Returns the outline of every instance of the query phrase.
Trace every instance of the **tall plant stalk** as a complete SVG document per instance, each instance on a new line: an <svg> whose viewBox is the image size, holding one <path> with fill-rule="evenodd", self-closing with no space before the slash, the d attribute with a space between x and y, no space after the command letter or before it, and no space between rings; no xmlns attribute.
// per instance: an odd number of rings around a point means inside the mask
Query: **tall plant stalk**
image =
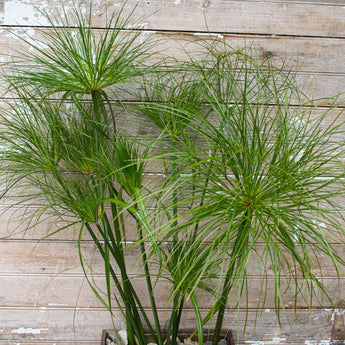
<svg viewBox="0 0 345 345"><path fill-rule="evenodd" d="M234 274L237 261L241 256L241 251L246 250L248 246L248 234L247 229L250 225L250 212L251 212L248 208L245 212L233 246L232 251L230 255L231 260L226 270L221 294L219 298L216 302L219 306L216 322L213 341L213 345L218 344L220 338L220 334L222 329L226 306L229 294L232 287L232 279Z"/></svg>
<svg viewBox="0 0 345 345"><path fill-rule="evenodd" d="M143 230L142 223L137 220L138 238L140 243L140 247L144 269L147 289L149 296L154 322L155 328L152 333L157 345L162 345L164 340L161 328L156 302L154 296L154 292L152 283L151 278L150 270L148 264L147 252L145 247ZM138 204L138 207L142 212L147 222L147 214L145 206L142 201L143 200L140 189L134 190L135 199Z"/></svg>

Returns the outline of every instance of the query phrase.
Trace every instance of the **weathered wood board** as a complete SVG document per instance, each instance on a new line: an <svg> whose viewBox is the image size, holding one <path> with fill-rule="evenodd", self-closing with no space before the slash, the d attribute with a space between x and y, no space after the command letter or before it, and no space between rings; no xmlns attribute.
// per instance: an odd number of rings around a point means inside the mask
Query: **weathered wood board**
<svg viewBox="0 0 345 345"><path fill-rule="evenodd" d="M100 328L104 327L108 329L112 327L106 311L98 308L91 309L55 308L0 308L0 318L2 322L2 328L0 344L53 344L74 344L74 336L77 344L97 344L95 339L90 340L90 334L98 334ZM249 311L247 315L243 313L227 313L225 327L231 328L238 344L248 344L257 345L270 344L274 345L285 344L300 344L321 345L330 344L332 329L332 323L336 314L329 309L321 310L315 310L311 316L308 310L301 311L296 319L291 311L286 313L291 323L282 318L282 330L278 325L272 310L266 309L263 313L258 315L255 311ZM193 324L193 312L187 311L183 316L183 324L190 328ZM114 325L121 327L124 323L117 317ZM247 319L246 337L242 336L242 330ZM158 315L164 318L164 310L160 310ZM33 318L36 324L31 323ZM205 309L202 314L206 313Z"/></svg>
<svg viewBox="0 0 345 345"><path fill-rule="evenodd" d="M301 65L297 80L302 85L313 85L312 97L322 98L345 92L345 0L167 0L128 0L125 7L126 14L138 5L133 17L137 26L146 30L144 37L155 37L164 51L158 58L168 55L182 56L181 45L196 52L197 46L192 41L211 35L223 38L234 47L255 44L261 57L272 56L285 58L290 68L296 61ZM10 211L3 213L1 208L0 225L0 345L11 344L42 345L99 344L102 329L113 327L108 313L95 298L84 279L79 263L75 233L70 229L38 244L37 240L45 234L48 227L54 227L54 219L48 219L22 236L25 226ZM291 309L286 310L292 324L282 319L283 331L275 319L272 286L268 287L267 303L262 314L257 315L256 307L259 290L258 270L253 269L247 327L244 335L241 331L246 321L245 311L228 313L225 326L231 327L239 344L270 345L288 344L293 345L331 345L334 325L341 326L344 310L332 312L325 299L309 311L301 300L298 305L297 321ZM49 30L49 24L40 11L45 11L54 16L63 4L68 14L73 12L72 1L34 0L0 0L0 63L8 63L13 49L22 49L20 37L24 31L33 39L37 38L39 29ZM93 20L100 33L104 26L105 14L117 9L124 4L124 0L112 1L93 1ZM83 252L87 260L93 260L100 286L104 283L102 261L94 253L94 246L86 234L82 240ZM320 256L328 286L345 298L344 277L337 286L334 268ZM158 289L160 315L164 316L165 298L169 286L165 285ZM135 133L149 131L144 122L136 122L131 130ZM192 310L187 310L184 316L185 324L189 325L193 317ZM129 262L137 261L138 255L135 251L127 253ZM88 8L90 1L76 0L76 6ZM123 323L116 309L115 324L119 326ZM287 308L291 308L287 297L286 302ZM15 200L8 199L3 206ZM27 205L33 210L37 205ZM210 300L205 299L206 309Z"/></svg>
<svg viewBox="0 0 345 345"><path fill-rule="evenodd" d="M0 300L2 308L88 308L92 309L97 308L102 308L102 304L97 299L91 292L87 282L83 275L65 272L55 275L49 275L45 273L37 274L2 274L0 277L1 282L0 287ZM248 278L248 293L250 297L248 306L250 310L274 310L275 306L274 301L273 278L267 278L267 287L265 303L258 303L263 294L261 290L261 284L258 276L253 276ZM163 281L154 290L154 294L157 300L157 307L163 310L166 308L170 311L172 303L167 303L169 298L170 282L161 280ZM325 286L330 289L332 293L343 299L345 298L345 279L343 278L336 283L336 277L328 277L323 279ZM139 289L145 286L145 282L144 278L136 278L132 277L132 283L137 288L138 296L143 303L144 308L150 308L149 298L145 289ZM314 298L314 309L325 309L329 308L329 302L325 298L321 299L316 295ZM93 276L93 281L98 287L100 292L106 292L104 275L99 275ZM294 308L293 296L287 293L283 298L284 306L289 312ZM206 309L211 307L213 299L205 293L203 296L202 308ZM308 307L307 303L300 297L296 303L296 308L300 310ZM281 281L282 289L287 287L286 281ZM241 299L241 303L245 303L245 292ZM189 301L187 303L187 309L193 308ZM118 310L114 300L113 310ZM291 294L295 291L293 285L291 288ZM111 289L116 294L115 287ZM230 300L229 307L233 306Z"/></svg>
<svg viewBox="0 0 345 345"><path fill-rule="evenodd" d="M134 16L138 25L151 30L160 30L223 33L246 33L274 35L310 36L325 37L344 37L345 20L343 14L344 9L341 3L311 1L307 2L299 1L261 1L211 0L148 0L140 1L132 0L128 1L121 0L117 1L99 1L94 4L93 11L96 26L102 27L106 13L116 10L126 2L125 12L129 13L136 4L137 6ZM63 3L66 12L73 11L73 1L69 0L59 3L52 1L46 1L34 0L28 1L10 0L6 1L2 0L0 10L1 21L3 25L23 25L27 26L48 25L49 23L40 10L46 11L51 15L56 14L56 10L61 10ZM75 5L88 7L88 2L77 1Z"/></svg>

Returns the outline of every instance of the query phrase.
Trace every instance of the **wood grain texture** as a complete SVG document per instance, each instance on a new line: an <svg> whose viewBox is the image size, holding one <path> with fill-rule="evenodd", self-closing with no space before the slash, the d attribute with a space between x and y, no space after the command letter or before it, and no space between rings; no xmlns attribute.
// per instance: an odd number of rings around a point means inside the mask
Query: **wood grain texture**
<svg viewBox="0 0 345 345"><path fill-rule="evenodd" d="M133 18L136 23L147 29L153 30L190 31L225 33L246 33L303 36L344 37L345 20L343 15L344 9L341 3L314 2L264 1L198 0L179 0L175 1L165 0L131 0L126 2L125 12L129 13L137 5ZM27 26L48 25L47 20L39 10L46 11L52 15L62 8L60 2L33 0L29 1L9 0L2 0L0 7L1 25L23 25ZM102 26L106 12L112 12L124 4L124 0L117 1L102 1L95 3L93 7L94 21L94 26ZM63 1L67 13L73 10L72 1ZM90 1L77 1L76 6L88 8Z"/></svg>
<svg viewBox="0 0 345 345"><path fill-rule="evenodd" d="M245 46L254 46L258 51L259 57L263 58L268 56L276 58L277 66L283 59L286 64L292 68L298 64L300 70L304 72L331 73L345 73L345 67L339 56L345 53L344 41L340 38L301 37L289 36L285 37L280 35L270 35L224 34L223 38L225 42L234 48L241 48ZM190 33L177 31L169 32L151 31L147 32L143 31L140 40L150 39L156 41L152 49L157 54L152 56L153 62L167 56L174 56L178 58L185 58L185 49L190 53L198 53L202 52L199 41L206 36L194 32ZM35 51L27 46L24 41L31 43L37 39L42 39L45 32L50 32L49 28L15 27L12 26L0 29L0 62L5 63L10 62L14 56L23 51ZM101 34L103 29L95 30L96 35Z"/></svg>
<svg viewBox="0 0 345 345"><path fill-rule="evenodd" d="M86 308L92 309L97 308L102 309L101 302L95 297L83 275L71 274L65 272L57 275L39 274L0 274L0 295L1 307L6 308ZM261 283L258 276L254 276L248 278L248 308L253 311L256 309L260 310L275 309L274 298L274 282L273 278L267 278L267 291L261 291ZM158 308L162 310L166 308L170 310L172 305L168 302L171 285L168 281L162 280L159 285L154 290L154 295L156 299ZM338 282L335 277L328 277L323 279L325 286L333 294L338 296L343 300L345 297L345 279L341 278ZM290 311L295 307L298 312L307 308L308 304L302 297L297 299L296 306L293 301L294 286L290 286L291 291L282 296L284 307ZM132 284L137 288L138 296L143 303L143 308L150 308L149 298L145 286L145 282L144 278L132 277ZM321 293L316 293L314 297L314 308L321 309L329 308L329 301L321 297ZM104 275L98 275L93 277L93 281L96 285L101 293L105 293L106 289ZM201 300L201 308L206 309L211 307L213 300L210 295L202 294L197 294ZM246 306L246 297L245 292L240 301L239 308ZM192 304L188 300L186 303L186 310L192 310ZM281 285L282 290L289 287L283 279ZM237 308L231 300L229 302L229 308ZM265 302L260 304L259 299L265 294ZM113 310L119 310L114 300ZM113 286L112 290L115 296L117 292Z"/></svg>
<svg viewBox="0 0 345 345"><path fill-rule="evenodd" d="M182 46L195 52L199 49L195 40L210 35L221 37L234 47L253 44L258 48L260 58L271 56L286 59L288 67L300 62L299 84L307 87L313 83L313 97L319 98L330 96L345 91L345 8L343 0L139 0L127 0L125 10L127 14L137 5L133 19L137 26L148 31L142 37L155 37L166 55L183 56ZM80 267L73 229L62 232L47 240L37 243L47 230L54 228L56 220L48 219L24 234L25 226L22 222L22 210L18 208L3 212L8 204L16 201L12 198L3 203L0 210L0 345L11 344L42 345L99 344L102 329L113 327L108 312L102 308L88 287ZM333 312L325 299L310 310L306 310L306 304L299 300L297 317L288 309L289 322L283 317L281 330L274 314L272 279L272 269L268 267L269 284L266 305L262 313L257 315L256 305L259 294L259 281L260 267L253 265L250 280L250 308L247 315L242 308L239 313L228 311L225 327L231 327L238 344L263 345L330 345L335 321L343 320L344 310L340 309ZM11 50L22 49L19 37L23 35L22 25L30 40L38 36L38 27L43 25L43 30L49 30L48 22L39 11L43 10L54 16L64 3L67 13L72 14L72 0L60 2L49 0L0 0L0 63L10 62ZM86 234L81 244L86 260L93 263L95 278L101 288L104 283L103 264ZM324 270L325 282L333 292L345 297L345 281L342 277L338 286L334 267L321 255L316 255L313 260L319 260ZM112 1L100 0L94 1L93 14L94 26L100 28L104 26L105 13L118 9L125 0ZM164 284L156 290L161 314L164 321L164 302L169 286ZM129 133L149 133L152 129L143 121L135 121ZM183 324L190 326L193 322L193 312L187 308ZM128 264L133 264L139 256L138 251L134 250L127 255ZM78 8L88 8L90 1L78 0L74 2ZM115 325L121 327L123 321L116 310ZM210 301L205 297L203 315L207 312ZM290 301L287 295L284 300L287 308L291 308ZM345 258L345 250L342 245L337 246ZM332 121L334 113L330 113L326 121ZM29 209L34 210L37 206L28 204ZM240 332L247 323L246 333ZM129 119L123 118L124 125L128 124ZM140 287L141 282L139 278L136 282ZM163 58L163 53L156 57Z"/></svg>
<svg viewBox="0 0 345 345"><path fill-rule="evenodd" d="M96 342L99 329L103 327L110 329L112 325L108 315L103 309L92 309L40 308L0 308L0 318L2 322L0 329L0 344L14 344L18 343L25 344L67 343L74 344L73 338L78 339L77 344L89 341L90 345ZM266 309L260 316L254 311L249 311L247 316L244 312L227 313L225 328L232 328L237 344L250 344L254 345L273 344L299 344L322 345L329 344L331 338L332 320L335 314L329 309L315 311L311 316L307 310L300 311L296 317L288 310L287 315L290 321L283 317L281 330L272 310ZM186 311L182 322L187 328L194 325L192 311ZM123 322L119 318L114 322L117 327L123 326ZM244 336L241 332L247 319L247 325ZM164 321L164 310L159 310L159 315ZM36 321L36 326L32 328L32 318ZM203 316L207 310L203 310Z"/></svg>
<svg viewBox="0 0 345 345"><path fill-rule="evenodd" d="M83 273L80 267L78 254L76 244L72 241L43 241L38 244L34 241L26 240L18 241L1 241L0 244L1 255L0 260L0 274L9 275L13 274L24 275L38 275L45 274L51 277L67 274L72 276L76 275L81 276ZM105 274L101 258L96 254L93 243L89 241L84 241L81 246L85 263L92 265L93 269L93 274L97 276ZM332 262L319 253L311 253L310 258L315 267L313 271L315 275L319 275L317 265L321 265L323 272L323 277L332 279L336 277L337 273L333 266ZM128 267L132 268L129 274L134 277L138 272L142 272L137 263L140 257L140 253L139 248L135 248L126 250L126 260ZM264 269L256 262L255 257L251 257L247 273L254 278L262 273ZM345 255L345 250L341 244L333 245L341 255ZM265 272L269 279L273 277L272 267L268 265ZM262 246L258 245L258 254L263 250ZM152 264L152 271L155 272L155 268ZM342 270L339 275L344 275ZM285 269L282 265L281 270Z"/></svg>
<svg viewBox="0 0 345 345"><path fill-rule="evenodd" d="M316 37L296 37L241 35L225 35L224 40L233 47L255 46L261 59L269 56L273 57L277 66L281 66L283 58L286 68L295 68L298 63L299 69L297 83L304 90L311 90L311 96L314 98L320 98L333 96L345 91L345 65L339 57L345 54L345 45L343 39L335 38L327 39ZM154 37L157 43L155 50L161 52L151 59L153 62L168 56L174 56L180 58L184 57L184 48L191 52L200 53L200 46L198 40L203 37L196 34L162 33L156 32L155 34L143 35L143 40L149 36ZM33 51L32 47L28 49L19 37L29 40L33 40L40 36L35 30L31 28L23 30L18 28L8 28L0 32L0 61L4 63L11 61L11 55L15 54L14 50ZM1 92L4 91L3 85L0 85ZM129 96L123 94L122 97L126 98Z"/></svg>

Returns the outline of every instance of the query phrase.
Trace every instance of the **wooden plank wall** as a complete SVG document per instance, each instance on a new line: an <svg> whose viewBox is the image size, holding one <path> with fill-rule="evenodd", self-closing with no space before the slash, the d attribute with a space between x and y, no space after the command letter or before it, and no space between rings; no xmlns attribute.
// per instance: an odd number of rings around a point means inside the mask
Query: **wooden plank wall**
<svg viewBox="0 0 345 345"><path fill-rule="evenodd" d="M168 38L165 42L166 48L174 50L175 45L209 33L225 37L231 45L240 46L254 42L261 54L285 57L293 63L299 61L302 67L297 80L303 85L313 82L313 97L329 96L345 90L345 0L128 0L125 8L129 11L136 5L135 19L149 34ZM5 210L7 206L16 199L12 198L1 203L0 232L0 344L64 345L99 344L102 328L111 328L111 321L108 314L96 300L86 283L79 265L73 231L61 233L52 238L37 242L54 220L48 220L23 235L24 226L20 223L20 209ZM284 321L284 330L280 329L272 310L272 301L267 300L267 307L257 320L254 328L256 300L255 277L252 286L248 325L246 335L237 337L240 344L280 344L327 345L332 343L331 335L334 325L340 329L344 324L344 317L341 311L332 312L327 303L321 303L309 312L303 303L299 303L298 320L294 320L293 313L288 311L292 320L291 326ZM56 7L61 8L62 1L46 0L0 0L0 62L8 61L10 50L20 47L17 36L25 32L34 38L36 26L47 26L47 22L41 14L40 9L54 15ZM101 27L104 22L105 9L116 10L123 5L124 0L93 0L95 25ZM236 330L238 321L241 328L245 316L242 311L239 316L229 313L226 324L233 328L235 336L241 333ZM337 287L334 278L334 271L328 270L325 263L327 283L334 289L341 288L341 294L345 297L344 283ZM92 242L85 238L82 245L91 260L93 253ZM89 7L89 0L75 0L77 7L85 8ZM72 6L72 1L64 1L66 12ZM159 292L163 299L167 287L162 287ZM103 276L99 274L95 277L101 285ZM96 260L95 267L102 267ZM16 210L16 217L11 213ZM163 313L163 303L160 307Z"/></svg>

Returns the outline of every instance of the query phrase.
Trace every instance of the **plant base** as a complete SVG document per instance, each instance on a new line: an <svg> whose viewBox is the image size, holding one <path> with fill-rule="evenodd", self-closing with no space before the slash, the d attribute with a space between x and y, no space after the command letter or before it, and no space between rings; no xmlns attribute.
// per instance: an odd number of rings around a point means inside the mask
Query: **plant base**
<svg viewBox="0 0 345 345"><path fill-rule="evenodd" d="M102 333L101 345L110 345L112 341L113 343L114 341L116 345L117 344L116 337L113 330L103 330ZM220 339L226 341L226 345L235 345L235 344L231 330L222 330ZM191 334L193 333L194 329L181 329L181 330L178 335L179 340L180 339L182 343L187 339L189 339ZM213 335L212 330L210 331L205 332L204 337L204 342L211 341L213 340ZM154 342L152 336L148 333L146 338L147 344ZM198 338L197 334L190 338L193 342L198 340Z"/></svg>

